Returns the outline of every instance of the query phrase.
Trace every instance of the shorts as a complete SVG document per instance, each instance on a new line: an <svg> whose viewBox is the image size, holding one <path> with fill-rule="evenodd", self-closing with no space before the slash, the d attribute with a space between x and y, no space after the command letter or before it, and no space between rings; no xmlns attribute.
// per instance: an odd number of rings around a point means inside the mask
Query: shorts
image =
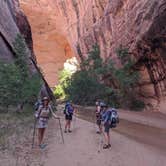
<svg viewBox="0 0 166 166"><path fill-rule="evenodd" d="M47 128L48 124L48 118L39 118L37 122L37 128Z"/></svg>
<svg viewBox="0 0 166 166"><path fill-rule="evenodd" d="M72 115L65 115L65 119L68 120L72 121Z"/></svg>
<svg viewBox="0 0 166 166"><path fill-rule="evenodd" d="M97 118L96 123L99 127L101 125L101 121L102 120L98 119Z"/></svg>
<svg viewBox="0 0 166 166"><path fill-rule="evenodd" d="M104 126L104 131L105 133L109 133L111 127L110 126L108 123L105 123Z"/></svg>
<svg viewBox="0 0 166 166"><path fill-rule="evenodd" d="M99 115L97 115L96 118L96 123L99 127L101 124L101 118L103 118Z"/></svg>

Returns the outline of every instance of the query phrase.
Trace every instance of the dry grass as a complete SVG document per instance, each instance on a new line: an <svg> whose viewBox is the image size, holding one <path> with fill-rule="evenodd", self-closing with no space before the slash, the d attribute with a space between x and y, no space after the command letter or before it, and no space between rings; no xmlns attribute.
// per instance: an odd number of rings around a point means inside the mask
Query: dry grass
<svg viewBox="0 0 166 166"><path fill-rule="evenodd" d="M3 164L3 166L11 166L9 165L16 166L30 166L31 164L30 158L34 157L30 155L31 151L31 145L33 129L34 121L33 115L33 111L32 107L28 106L26 106L24 110L21 113L9 111L8 113L0 113L0 160Z"/></svg>

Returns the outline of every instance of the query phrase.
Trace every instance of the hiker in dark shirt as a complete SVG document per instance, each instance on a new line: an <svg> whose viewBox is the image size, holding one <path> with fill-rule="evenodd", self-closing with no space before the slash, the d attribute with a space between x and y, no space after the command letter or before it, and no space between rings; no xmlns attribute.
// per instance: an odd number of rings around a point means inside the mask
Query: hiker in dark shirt
<svg viewBox="0 0 166 166"><path fill-rule="evenodd" d="M74 111L74 109L71 103L69 102L67 102L65 106L65 110L64 111L66 122L65 127L65 131L63 132L67 133L67 130L70 134L72 132L71 129L71 123Z"/></svg>
<svg viewBox="0 0 166 166"><path fill-rule="evenodd" d="M103 149L107 149L111 147L110 140L110 135L111 121L111 109L109 109L107 105L105 105L103 110L102 117L102 121L104 126L104 130L105 140L106 142L104 146L103 145Z"/></svg>

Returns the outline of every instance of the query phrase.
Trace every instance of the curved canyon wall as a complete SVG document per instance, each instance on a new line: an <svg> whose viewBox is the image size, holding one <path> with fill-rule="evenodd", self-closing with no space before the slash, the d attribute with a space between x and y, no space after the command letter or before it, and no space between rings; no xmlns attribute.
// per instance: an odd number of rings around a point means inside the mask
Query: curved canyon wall
<svg viewBox="0 0 166 166"><path fill-rule="evenodd" d="M34 50L37 60L37 61L41 68L47 81L51 87L54 87L58 82L58 78L59 70L62 70L67 59L69 59L75 56L75 53L74 53L72 48L69 43L68 39L64 33L62 32L63 28L60 26L64 23L63 17L57 15L59 14L53 1L42 0L36 1L26 0L28 1L22 0L20 0L20 4L24 12L27 16L32 30L34 45Z"/></svg>
<svg viewBox="0 0 166 166"><path fill-rule="evenodd" d="M22 8L23 8L31 24L34 37L36 55L38 59L39 64L43 64L47 67L46 72L57 69L66 58L76 55L79 47L81 53L79 53L80 59L86 57L89 50L94 43L98 43L101 50L101 56L106 60L113 57L116 61L116 56L115 51L121 44L129 48L132 57L136 59L136 68L141 72L141 80L139 84L139 94L146 102L150 106L160 106L161 111L164 111L166 88L166 76L165 72L166 54L166 4L165 0L84 0L38 0L34 1L28 0L20 0ZM70 55L64 56L64 52L65 52Z"/></svg>

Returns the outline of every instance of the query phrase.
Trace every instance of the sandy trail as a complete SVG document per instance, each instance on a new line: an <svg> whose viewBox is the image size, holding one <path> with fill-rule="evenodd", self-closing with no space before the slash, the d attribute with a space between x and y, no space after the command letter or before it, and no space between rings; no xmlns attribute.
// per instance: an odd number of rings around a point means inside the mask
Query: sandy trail
<svg viewBox="0 0 166 166"><path fill-rule="evenodd" d="M55 120L51 120L49 127L48 133L51 137L49 139L49 146L47 147L48 151L47 156L44 163L44 166L66 166L64 165L71 166L102 166L100 165L107 166L163 166L166 161L165 154L162 150L161 152L151 146L147 145L137 142L114 131L111 131L111 136L112 148L108 150L101 149L101 153L98 153L99 145L101 141L101 136L95 134L95 128L94 124L77 118L76 122L73 122L74 126L73 132L70 134L64 134L65 140L65 144L63 145L61 140L60 133L58 129L58 124Z"/></svg>

